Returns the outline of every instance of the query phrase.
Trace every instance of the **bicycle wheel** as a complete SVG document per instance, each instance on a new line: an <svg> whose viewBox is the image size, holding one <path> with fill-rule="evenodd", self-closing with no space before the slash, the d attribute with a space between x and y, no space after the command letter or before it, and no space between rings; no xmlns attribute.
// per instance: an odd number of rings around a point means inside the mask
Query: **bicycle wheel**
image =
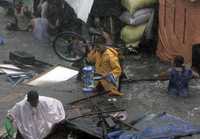
<svg viewBox="0 0 200 139"><path fill-rule="evenodd" d="M53 48L56 54L62 59L70 62L74 62L83 59L86 55L86 49L87 45L85 39L82 38L79 34L72 32L64 32L57 35L53 42Z"/></svg>

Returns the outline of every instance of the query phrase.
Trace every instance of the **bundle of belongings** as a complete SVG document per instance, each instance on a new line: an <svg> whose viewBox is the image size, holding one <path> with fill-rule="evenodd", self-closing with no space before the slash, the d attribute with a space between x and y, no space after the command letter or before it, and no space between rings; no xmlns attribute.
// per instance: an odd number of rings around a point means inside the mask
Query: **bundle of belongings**
<svg viewBox="0 0 200 139"><path fill-rule="evenodd" d="M157 0L122 0L121 2L123 6L124 7L128 10L124 12L123 12L121 16L120 15L120 20L126 24L127 24L126 26L122 28L121 33L121 38L125 43L126 45L130 50L134 48L138 47L139 44L143 36L144 32L149 32L149 31L152 27L155 11L153 7L157 2Z"/></svg>

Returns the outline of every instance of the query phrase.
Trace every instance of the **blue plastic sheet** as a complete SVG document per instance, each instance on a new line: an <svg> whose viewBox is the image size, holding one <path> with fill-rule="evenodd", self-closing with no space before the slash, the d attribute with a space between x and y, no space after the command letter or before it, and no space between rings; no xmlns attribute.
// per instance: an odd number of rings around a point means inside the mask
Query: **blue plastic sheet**
<svg viewBox="0 0 200 139"><path fill-rule="evenodd" d="M109 133L108 136L109 139L175 139L175 137L177 137L191 135L200 133L200 126L194 125L193 125L189 122L187 122L179 118L172 115L167 114L163 114L159 116L149 120L142 121L136 125L140 130L140 132L121 131L117 131Z"/></svg>

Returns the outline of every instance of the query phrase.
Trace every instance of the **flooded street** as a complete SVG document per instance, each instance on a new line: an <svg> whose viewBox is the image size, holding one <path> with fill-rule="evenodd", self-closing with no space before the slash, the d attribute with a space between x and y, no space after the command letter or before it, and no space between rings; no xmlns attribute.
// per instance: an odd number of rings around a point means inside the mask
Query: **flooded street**
<svg viewBox="0 0 200 139"><path fill-rule="evenodd" d="M169 67L169 65L161 63L157 58L153 57L142 57L139 59L133 57L135 56L129 56L125 61L125 65L124 69L126 74L129 79L134 79L135 81L131 83L122 83L121 90L125 95L121 97L116 97L116 102L113 102L116 107L122 108L127 110L128 116L127 122L131 121L142 115L149 113L160 113L164 112L180 117L185 120L190 121L195 124L200 124L200 79L195 79L190 82L190 94L188 98L185 98L169 96L166 92L167 92L168 81L136 81L142 79L150 79L158 77L159 73L166 71ZM53 65L60 65L67 66L72 65L64 60L59 59L53 50L51 43L42 43L37 41L33 39L31 32L11 32L6 30L5 27L8 22L11 18L5 17L5 11L0 7L0 36L5 37L5 45L0 45L0 62L2 63L5 61L9 60L9 52L17 50L22 51L28 52L35 56L39 60L46 62ZM36 87L36 88L40 94L45 96L54 97L62 101L64 105L81 98L84 98L85 96L82 92L82 83L74 78L65 82L50 86L42 87ZM6 115L8 110L17 102L23 98L28 90L32 89L33 87L22 84L20 84L14 87L9 83L5 75L0 75L0 132L3 126L3 121ZM101 97L103 103L101 105L105 106L109 105L109 97Z"/></svg>

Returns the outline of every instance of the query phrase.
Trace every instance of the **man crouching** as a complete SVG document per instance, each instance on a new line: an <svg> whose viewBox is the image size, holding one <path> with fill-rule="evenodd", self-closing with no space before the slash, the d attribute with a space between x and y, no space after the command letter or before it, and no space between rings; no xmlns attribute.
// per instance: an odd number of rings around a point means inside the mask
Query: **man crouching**
<svg viewBox="0 0 200 139"><path fill-rule="evenodd" d="M123 94L118 90L119 82L119 77L121 76L122 70L119 59L119 55L118 51L110 46L110 42L112 42L109 38L108 40L109 35L107 33L103 32L103 35L104 39L102 40L98 40L95 47L88 52L87 58L89 62L93 62L95 65L95 67L96 73L100 74L103 78L100 81L97 86L98 90L100 88L104 91L108 92L111 96L115 95L116 96L122 96Z"/></svg>

